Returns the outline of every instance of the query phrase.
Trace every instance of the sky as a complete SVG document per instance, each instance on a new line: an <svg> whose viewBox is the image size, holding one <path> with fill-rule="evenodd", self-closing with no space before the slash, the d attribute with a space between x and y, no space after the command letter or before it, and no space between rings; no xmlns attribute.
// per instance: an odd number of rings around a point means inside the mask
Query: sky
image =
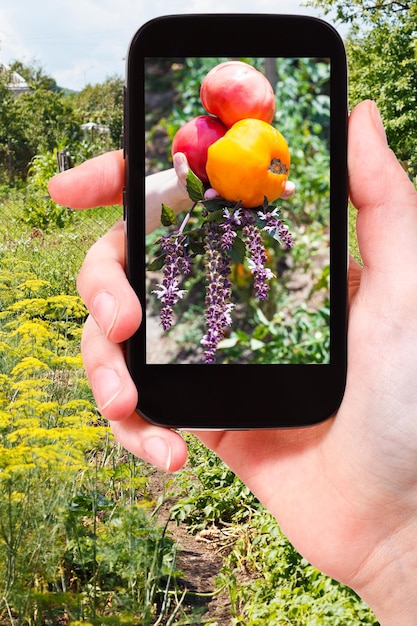
<svg viewBox="0 0 417 626"><path fill-rule="evenodd" d="M2 0L0 8L0 64L8 65L13 59L28 64L36 63L62 87L79 91L88 84L102 83L110 76L124 76L126 55L131 39L140 26L150 19L164 14L214 12L289 13L324 16L311 8L302 6L302 0L36 0Z"/></svg>

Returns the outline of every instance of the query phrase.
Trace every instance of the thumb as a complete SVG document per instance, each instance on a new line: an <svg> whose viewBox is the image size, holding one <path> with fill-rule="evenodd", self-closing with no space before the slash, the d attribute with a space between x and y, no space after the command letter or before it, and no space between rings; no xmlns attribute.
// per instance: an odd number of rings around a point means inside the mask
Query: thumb
<svg viewBox="0 0 417 626"><path fill-rule="evenodd" d="M355 107L351 114L349 122L349 140L348 157L350 198L358 211L357 222L358 243L364 267L384 274L386 280L390 271L394 279L409 269L414 275L417 262L417 193L405 172L388 146L382 122L376 105L371 101L364 101Z"/></svg>

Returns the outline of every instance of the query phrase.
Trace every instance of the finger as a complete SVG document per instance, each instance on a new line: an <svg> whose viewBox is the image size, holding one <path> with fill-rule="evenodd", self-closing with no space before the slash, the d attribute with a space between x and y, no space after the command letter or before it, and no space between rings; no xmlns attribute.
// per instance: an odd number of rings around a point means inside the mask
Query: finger
<svg viewBox="0 0 417 626"><path fill-rule="evenodd" d="M173 155L173 163L176 175L177 175L178 179L185 189L186 187L186 181L189 169L188 161L186 155L180 152L178 152Z"/></svg>
<svg viewBox="0 0 417 626"><path fill-rule="evenodd" d="M120 444L131 452L158 467L167 471L176 471L185 463L187 456L187 448L183 439L173 431L152 425L139 416L135 412L138 396L136 388L131 379L125 363L124 353L121 345L115 344L106 339L93 318L89 317L85 325L82 340L82 351L85 369L98 407L102 415L108 419L115 437Z"/></svg>
<svg viewBox="0 0 417 626"><path fill-rule="evenodd" d="M94 244L87 254L77 280L77 286L80 294L88 309L106 338L116 343L124 341L136 331L141 321L142 315L141 307L138 298L131 287L124 270L125 254L124 222L120 222L103 237Z"/></svg>
<svg viewBox="0 0 417 626"><path fill-rule="evenodd" d="M81 344L81 349L85 370L91 386L98 408L104 417L110 420L124 419L133 413L137 404L137 390L129 374L126 364L122 344L116 344L107 339L93 318L89 316L84 326Z"/></svg>
<svg viewBox="0 0 417 626"><path fill-rule="evenodd" d="M357 229L359 247L364 266L382 272L386 275L388 271L398 276L408 269L414 273L417 260L417 198L414 187L387 144L386 137L376 105L369 100L358 105L351 114L349 124L349 179L351 200L358 210Z"/></svg>
<svg viewBox="0 0 417 626"><path fill-rule="evenodd" d="M89 160L74 168L56 175L48 182L48 189L53 201L75 209L84 209L97 206L104 206L122 203L122 192L124 184L124 165L123 152L119 150L110 152Z"/></svg>
<svg viewBox="0 0 417 626"><path fill-rule="evenodd" d="M111 428L116 439L121 445L135 455L158 467L163 470L173 472L179 470L185 463L187 459L187 447L185 442L179 434L167 428L163 428L150 424L135 412L125 419L110 423Z"/></svg>
<svg viewBox="0 0 417 626"><path fill-rule="evenodd" d="M291 181L287 181L285 184L284 190L280 197L281 199L286 200L291 198L294 194L296 189L295 184Z"/></svg>

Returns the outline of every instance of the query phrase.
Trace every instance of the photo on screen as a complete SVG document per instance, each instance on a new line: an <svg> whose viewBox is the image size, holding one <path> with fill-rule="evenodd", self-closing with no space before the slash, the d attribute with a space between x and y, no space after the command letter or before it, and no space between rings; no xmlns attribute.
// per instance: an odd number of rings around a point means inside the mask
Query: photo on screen
<svg viewBox="0 0 417 626"><path fill-rule="evenodd" d="M330 360L330 68L328 58L170 58L146 57L145 62L145 149L146 177L173 168L173 150L188 155L189 174L178 181L189 194L189 207L179 214L169 199L161 203L161 225L146 237L146 364L155 364L327 364ZM226 92L233 87L234 73L256 71L255 80L267 82L267 94L261 111L246 113L251 94ZM221 66L227 68L219 84L207 82L207 74ZM223 91L230 94L223 99L215 95ZM211 146L204 153L204 140ZM202 83L210 87L202 91Z"/></svg>

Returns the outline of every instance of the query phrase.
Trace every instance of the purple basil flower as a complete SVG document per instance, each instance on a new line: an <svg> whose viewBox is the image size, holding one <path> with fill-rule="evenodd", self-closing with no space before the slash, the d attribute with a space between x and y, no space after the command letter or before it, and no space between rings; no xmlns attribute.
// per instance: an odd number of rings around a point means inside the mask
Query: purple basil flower
<svg viewBox="0 0 417 626"><path fill-rule="evenodd" d="M194 239L183 233L195 206L195 203L184 219L180 229L161 238L161 247L165 254L163 277L162 281L153 292L162 303L160 316L163 329L168 330L173 324L173 306L186 294L186 290L180 288L181 275L186 276L191 273L191 261L187 247L190 240L191 256L202 253L199 249L196 253L196 242L200 247L204 236L204 244L206 275L206 308L205 313L206 333L201 341L204 351L205 363L214 363L218 344L224 337L226 328L232 324L231 313L235 305L230 302L232 287L230 276L232 257L236 259L236 253L243 258L241 246L236 246L235 255L231 252L238 234L245 241L249 268L253 276L255 293L259 300L265 300L269 291L268 281L275 275L266 266L267 256L263 241L263 231L290 249L294 244L288 228L279 217L278 208L266 207L257 213L249 209L245 209L238 204L230 208L224 208L222 217L217 222L217 216L205 222L202 229L194 230Z"/></svg>
<svg viewBox="0 0 417 626"><path fill-rule="evenodd" d="M186 290L179 289L179 277L181 272L185 275L189 274L191 270L191 264L186 252L182 237L176 234L163 237L160 245L166 254L162 283L157 285L158 289L152 291L163 304L160 315L161 323L164 330L168 330L172 326L173 314L172 307L185 295Z"/></svg>
<svg viewBox="0 0 417 626"><path fill-rule="evenodd" d="M267 260L266 253L263 243L260 231L254 224L246 224L243 229L243 233L249 252L249 257L248 261L250 270L254 277L254 286L256 295L259 300L265 300L269 291L269 286L266 281L270 280L274 276L271 270L265 267L265 264Z"/></svg>
<svg viewBox="0 0 417 626"><path fill-rule="evenodd" d="M224 248L221 239L221 226L214 223L206 223L206 233L205 241L206 251L206 310L205 314L206 324L206 333L201 341L204 348L205 362L210 364L215 362L215 353L219 342L224 336L224 329L232 323L230 314L234 304L230 304L231 290L231 283L229 279L231 260Z"/></svg>
<svg viewBox="0 0 417 626"><path fill-rule="evenodd" d="M265 212L259 211L258 215L261 220L265 222L262 230L266 231L272 236L277 239L288 248L292 248L294 244L291 234L288 228L279 217L279 211L276 207L272 212Z"/></svg>

